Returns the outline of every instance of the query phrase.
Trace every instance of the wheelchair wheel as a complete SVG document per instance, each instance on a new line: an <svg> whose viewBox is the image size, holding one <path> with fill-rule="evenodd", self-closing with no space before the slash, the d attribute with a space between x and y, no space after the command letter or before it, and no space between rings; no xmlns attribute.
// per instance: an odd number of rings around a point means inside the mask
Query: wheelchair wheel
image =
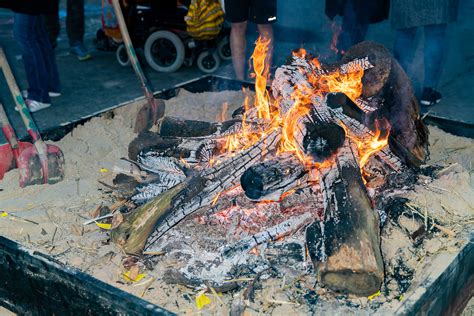
<svg viewBox="0 0 474 316"><path fill-rule="evenodd" d="M183 64L185 56L185 49L182 40L174 33L167 31L156 31L147 38L144 48L144 55L149 65L155 70L159 72L173 72L179 69Z"/></svg>
<svg viewBox="0 0 474 316"><path fill-rule="evenodd" d="M124 44L122 44L117 48L116 53L116 58L118 62L121 66L125 67L130 65L130 61L127 54Z"/></svg>
<svg viewBox="0 0 474 316"><path fill-rule="evenodd" d="M215 72L218 68L220 64L220 59L217 53L215 53L217 52L211 53L209 51L205 51L200 53L197 59L197 65L200 70L206 73L211 73Z"/></svg>
<svg viewBox="0 0 474 316"><path fill-rule="evenodd" d="M226 37L221 40L218 44L217 46L217 50L219 57L223 60L230 60L232 59L229 38L227 35Z"/></svg>

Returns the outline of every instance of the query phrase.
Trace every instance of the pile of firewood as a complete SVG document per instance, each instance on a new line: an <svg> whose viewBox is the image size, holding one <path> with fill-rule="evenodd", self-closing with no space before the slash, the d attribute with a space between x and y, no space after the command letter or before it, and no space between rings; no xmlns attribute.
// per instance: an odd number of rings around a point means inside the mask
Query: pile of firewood
<svg viewBox="0 0 474 316"><path fill-rule="evenodd" d="M128 157L120 175L115 180L117 189L137 206L112 233L112 238L127 253L140 255L182 221L191 216L203 216L210 220L214 214L230 207L256 208L265 203L278 206L279 211L292 209L288 216L272 222L270 213L267 222L263 220L260 231L254 227L247 237L222 249L221 256L236 256L260 244L273 241L305 227L306 245L320 281L333 290L365 295L373 294L379 289L384 277L383 263L380 248L380 234L378 213L373 209L386 188L386 180L392 175L419 167L427 157L428 133L420 118L418 105L408 79L400 66L381 45L365 42L352 47L338 64L320 65L310 55L300 52L293 54L288 63L277 69L271 88L272 99L270 112L277 112L282 121L260 118L256 110L248 107L234 113L233 119L218 123L201 122L165 117L159 121L159 132L144 131L130 144ZM361 93L356 97L344 94L344 78L360 72ZM229 138L254 131L254 139L229 152ZM290 127L284 123L295 115L295 107L300 105L305 112L297 116ZM383 141L381 146L369 154L371 142ZM282 151L289 139L293 148ZM339 80L334 87L327 78Z"/></svg>

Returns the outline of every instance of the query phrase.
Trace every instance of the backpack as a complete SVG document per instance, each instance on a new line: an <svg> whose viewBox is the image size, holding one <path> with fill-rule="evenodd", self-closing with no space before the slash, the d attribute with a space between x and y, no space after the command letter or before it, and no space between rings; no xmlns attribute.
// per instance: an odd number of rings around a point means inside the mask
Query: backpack
<svg viewBox="0 0 474 316"><path fill-rule="evenodd" d="M187 14L185 19L189 35L198 40L210 40L216 38L220 33L224 20L224 12L220 3L218 0L192 0Z"/></svg>

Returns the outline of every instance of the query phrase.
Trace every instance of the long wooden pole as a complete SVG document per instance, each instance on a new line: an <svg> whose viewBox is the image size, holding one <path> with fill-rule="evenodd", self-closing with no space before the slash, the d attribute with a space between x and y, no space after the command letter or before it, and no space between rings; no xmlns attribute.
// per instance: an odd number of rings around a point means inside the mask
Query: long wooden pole
<svg viewBox="0 0 474 316"><path fill-rule="evenodd" d="M150 85L144 74L137 58L137 56L131 40L129 34L122 12L120 5L119 0L112 0L113 5L117 20L119 26L126 50L128 56L132 66L139 80L146 99L148 103L152 110L153 122L155 122L164 115L164 109L163 107L164 103L157 103L155 99Z"/></svg>

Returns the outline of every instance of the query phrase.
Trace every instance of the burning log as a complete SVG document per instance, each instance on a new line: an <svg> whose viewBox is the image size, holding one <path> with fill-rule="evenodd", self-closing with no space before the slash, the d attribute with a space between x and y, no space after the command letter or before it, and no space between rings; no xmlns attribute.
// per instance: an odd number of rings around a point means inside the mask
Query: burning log
<svg viewBox="0 0 474 316"><path fill-rule="evenodd" d="M369 128L374 129L374 120L384 118L390 123L392 139L389 144L404 162L413 166L418 166L428 157L428 132L421 120L419 113L419 106L408 78L398 63L383 46L370 42L363 42L349 49L339 67L340 71L334 75L314 61L311 57L305 54L294 55L290 63L279 68L276 73L272 86L273 94L276 99L284 99L280 102L283 112L292 107L296 90L309 91L312 95L312 102L317 104L322 102L321 89L325 92L344 92L358 107L359 111L345 108L345 114L357 119ZM362 92L361 96L352 92L359 91L358 83L364 83L360 88ZM352 66L347 66L349 61L355 61ZM337 69L336 65L331 67L331 69Z"/></svg>
<svg viewBox="0 0 474 316"><path fill-rule="evenodd" d="M226 141L225 136L217 137L190 138L172 137L164 137L151 132L146 132L138 135L129 145L129 159L139 161L147 157L167 157L179 159L185 161L187 164L208 163L211 157L220 153Z"/></svg>
<svg viewBox="0 0 474 316"><path fill-rule="evenodd" d="M117 228L113 230L112 237L128 253L138 254L150 247L179 222L201 210L223 222L231 218L250 236L219 250L221 256L237 258L255 246L291 234L312 222L305 232L308 251L321 282L333 290L361 295L371 295L379 289L383 279L383 265L381 256L378 214L374 211L367 190L374 198L377 187L369 187L373 183L384 183L375 177L366 189L367 171L375 170L381 176L402 170L403 166L399 158L411 165L418 165L426 158L427 132L419 118L417 105L411 89L401 89L404 74L388 52L369 42L349 51L353 58L340 64L322 66L303 51L295 53L290 62L277 70L272 86L275 101L271 101L265 88L265 72L257 71L256 98L252 108L246 101L241 123L234 120L221 123L211 123L165 118L161 120L161 135L141 134L129 147L130 158L138 160L139 166L156 175L161 182L149 184L149 189L159 195L142 205ZM391 149L387 147L389 127L381 128L375 124L384 118L391 123ZM406 132L393 125L398 123L398 106L406 121L400 125L413 130ZM221 194L229 198L233 194L232 201L219 202ZM263 217L269 217L265 227L258 227ZM144 190L142 195L149 199L148 191ZM168 236L172 241L179 234ZM205 223L200 215L198 223ZM256 217L258 224L251 222Z"/></svg>
<svg viewBox="0 0 474 316"><path fill-rule="evenodd" d="M324 221L314 223L306 229L306 239L309 253L321 282L333 290L367 296L374 293L379 289L384 277L383 264L380 247L379 221L377 213L373 210L364 185L358 165L354 158L355 156L348 141L343 149L347 153L336 157L336 163L323 172L321 182L326 205Z"/></svg>
<svg viewBox="0 0 474 316"><path fill-rule="evenodd" d="M389 51L381 45L371 42L364 42L354 46L347 51L342 62L346 62L364 56L368 56L369 60L375 67L366 71L362 79L363 87L362 94L363 98L367 99L373 97L381 98L385 102L379 102L380 106L377 110L380 116L385 117L390 122L391 128L391 134L394 141L390 142L391 149L395 148L400 158L410 165L419 166L429 156L428 145L428 130L421 120L419 105L408 77L399 64L391 55Z"/></svg>
<svg viewBox="0 0 474 316"><path fill-rule="evenodd" d="M223 191L228 189L238 183L240 177L248 168L262 159L268 153L267 146L272 149L279 139L277 131L273 131L250 148L242 152L225 162L188 178L183 182L164 192L151 201L138 208L131 217L127 218L125 222L112 232L112 239L121 246L126 253L135 254L141 253L146 243L152 244L174 226L186 217L192 214L201 208L211 205L212 201Z"/></svg>
<svg viewBox="0 0 474 316"><path fill-rule="evenodd" d="M241 185L247 197L254 201L267 200L271 200L278 201L283 194L298 184L297 180L301 178L305 173L304 167L296 157L290 156L286 156L288 157L271 159L259 164L254 165L244 172L240 180Z"/></svg>

